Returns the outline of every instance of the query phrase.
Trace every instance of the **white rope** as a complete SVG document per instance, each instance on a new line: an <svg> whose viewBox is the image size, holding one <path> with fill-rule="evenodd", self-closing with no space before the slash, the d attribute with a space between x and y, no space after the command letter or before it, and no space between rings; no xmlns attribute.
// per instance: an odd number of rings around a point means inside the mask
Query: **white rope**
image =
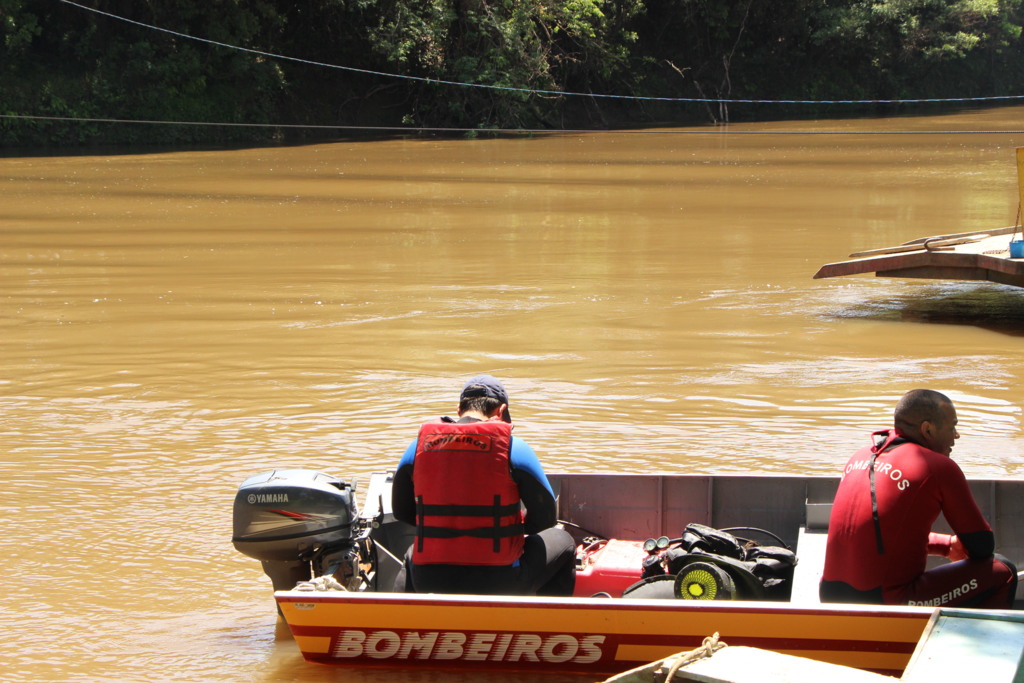
<svg viewBox="0 0 1024 683"><path fill-rule="evenodd" d="M715 632L712 636L706 637L700 647L689 652L679 654L663 661L662 670L665 664L669 664L669 669L663 680L667 682L671 681L679 669L697 660L711 656L717 651L725 648L727 644L719 641L719 633Z"/></svg>

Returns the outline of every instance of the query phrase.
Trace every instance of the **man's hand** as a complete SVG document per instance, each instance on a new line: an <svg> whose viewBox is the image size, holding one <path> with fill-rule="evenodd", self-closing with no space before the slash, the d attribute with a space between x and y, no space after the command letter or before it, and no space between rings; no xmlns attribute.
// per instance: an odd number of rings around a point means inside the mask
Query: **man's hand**
<svg viewBox="0 0 1024 683"><path fill-rule="evenodd" d="M950 541L949 552L947 556L950 560L954 562L967 559L968 555L962 543L956 535L952 535Z"/></svg>

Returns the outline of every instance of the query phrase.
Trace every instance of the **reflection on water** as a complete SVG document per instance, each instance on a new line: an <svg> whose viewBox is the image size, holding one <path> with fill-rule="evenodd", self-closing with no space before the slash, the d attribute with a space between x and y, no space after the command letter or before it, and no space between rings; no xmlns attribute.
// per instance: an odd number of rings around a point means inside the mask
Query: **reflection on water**
<svg viewBox="0 0 1024 683"><path fill-rule="evenodd" d="M1021 336L1024 332L1024 298L1020 289L1008 286L955 283L928 285L911 292L902 292L895 297L864 302L862 307L845 307L837 313L837 317L861 317L873 319L928 323L942 325L966 325L1013 336Z"/></svg>
<svg viewBox="0 0 1024 683"><path fill-rule="evenodd" d="M0 613L10 638L0 647L8 680L378 680L381 674L305 664L274 613L269 584L256 563L230 548L234 489L250 474L279 466L311 467L365 484L369 473L393 466L421 421L453 412L462 378L485 370L505 378L521 434L552 471L792 472L831 474L872 430L886 425L897 397L912 386L938 387L958 403L962 435L954 456L978 476L1020 476L1022 290L982 283L943 283L862 277L813 281L817 267L859 250L935 234L1007 225L1017 213L1013 135L786 135L797 128L892 130L1019 129L1020 107L932 118L763 125L759 134L614 134L471 141L399 140L236 151L0 159L0 406L5 496L0 498L1 552L14 559ZM532 677L405 671L401 681L526 681Z"/></svg>

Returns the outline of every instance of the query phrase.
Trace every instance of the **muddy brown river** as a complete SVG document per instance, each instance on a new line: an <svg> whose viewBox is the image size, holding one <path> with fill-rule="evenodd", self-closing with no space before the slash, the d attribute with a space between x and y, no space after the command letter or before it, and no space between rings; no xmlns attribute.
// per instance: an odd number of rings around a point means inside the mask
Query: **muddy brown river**
<svg viewBox="0 0 1024 683"><path fill-rule="evenodd" d="M1020 420L1024 394L1024 290L984 283L873 278L811 279L819 266L863 249L890 246L919 237L1013 225L1019 215L1015 148L1024 144L1024 106L952 114L885 119L735 125L724 131L685 129L474 140L407 139L255 149L0 158L0 537L7 583L0 599L0 666L7 681L380 681L379 672L306 665L277 615L260 565L231 547L231 505L237 485L248 475L279 466L309 467L359 482L395 464L420 422L454 412L463 379L484 371L505 379L517 428L550 471L834 473L871 430L887 426L897 396L916 386L946 391L959 407L961 437L953 454L970 475L1024 476ZM403 672L390 679L408 681L515 680L491 675Z"/></svg>

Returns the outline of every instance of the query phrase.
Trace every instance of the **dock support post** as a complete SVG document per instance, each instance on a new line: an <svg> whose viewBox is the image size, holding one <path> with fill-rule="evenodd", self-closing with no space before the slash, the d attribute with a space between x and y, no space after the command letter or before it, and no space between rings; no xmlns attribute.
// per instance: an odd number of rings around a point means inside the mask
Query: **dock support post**
<svg viewBox="0 0 1024 683"><path fill-rule="evenodd" d="M1017 218L1018 225L1022 225L1022 212L1024 212L1024 147L1020 147L1016 149L1016 155L1018 179L1019 197L1018 213Z"/></svg>

